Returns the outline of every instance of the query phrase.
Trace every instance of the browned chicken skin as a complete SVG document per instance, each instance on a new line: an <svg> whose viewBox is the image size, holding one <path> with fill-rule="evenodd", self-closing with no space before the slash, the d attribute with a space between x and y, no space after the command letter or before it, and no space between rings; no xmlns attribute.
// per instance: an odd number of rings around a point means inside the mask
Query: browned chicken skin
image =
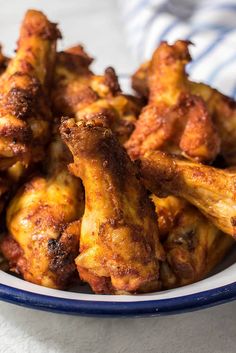
<svg viewBox="0 0 236 353"><path fill-rule="evenodd" d="M158 229L153 206L137 176L137 171L125 152L111 132L106 128L97 126L92 122L81 122L77 123L71 119L64 122L61 127L62 138L72 152L74 159L74 163L70 165L70 169L74 175L81 178L85 189L85 212L81 222L80 249L80 254L76 259L76 264L81 278L88 283L96 293L131 293L143 291L152 291L159 288L159 260L163 258L163 251L158 239Z"/></svg>
<svg viewBox="0 0 236 353"><path fill-rule="evenodd" d="M188 79L187 80L188 89L191 94L201 97L204 101L211 116L221 141L220 153L224 158L229 166L236 164L236 102L232 99L224 95L218 91L205 84L201 83L193 82ZM132 86L141 97L147 99L149 94L149 88L148 81L150 76L151 62L147 61L146 63L142 64L132 77ZM183 47L182 52L184 56L185 49ZM177 42L173 47L177 44Z"/></svg>
<svg viewBox="0 0 236 353"><path fill-rule="evenodd" d="M227 252L234 244L234 240L229 236L224 234L210 222L194 207L184 200L171 196L164 198L159 198L153 195L152 199L155 205L158 216L158 222L162 241L166 254L166 261L161 264L160 275L163 289L167 289L181 286L195 282L205 277L223 258Z"/></svg>
<svg viewBox="0 0 236 353"><path fill-rule="evenodd" d="M208 110L212 117L214 123L221 140L221 146L220 153L224 158L228 166L236 165L236 102L232 99L224 95L218 91L205 84L199 83L190 82L190 88L193 93L194 94L202 97L206 103Z"/></svg>
<svg viewBox="0 0 236 353"><path fill-rule="evenodd" d="M49 123L51 119L51 113L48 104L47 97L55 58L56 48L56 40L60 35L55 24L50 23L44 15L40 11L29 10L26 14L21 27L17 52L14 58L10 62L5 72L0 78L0 169L6 169L18 161L27 165L31 162L40 160L43 156L44 152L43 147L48 140L49 134Z"/></svg>
<svg viewBox="0 0 236 353"><path fill-rule="evenodd" d="M141 97L149 98L149 105L144 110L133 134L126 145L131 156L135 158L146 153L148 161L143 156L141 164L144 177L147 173L146 187L160 195L173 195L185 197L182 183L168 164L160 161L161 157L153 163L151 157L156 155L147 153L159 149L179 154L177 144L186 156L200 160L197 156L203 156L212 151L212 156L208 161L213 160L219 150L219 139L213 131L212 124L205 124L212 119L222 140L221 153L228 162L232 162L235 155L232 143L233 139L226 135L230 125L234 132L233 121L233 105L228 98L206 85L189 81L185 73L185 66L190 58L187 48L188 42L177 41L172 47L163 42L155 53L151 62L144 63L133 76L132 81L133 87ZM172 288L194 282L206 276L223 257L234 242L230 237L221 232L195 208L182 199L172 196L161 199L153 195L153 200L156 206L160 235L166 254L167 260L162 263L160 274L163 288ZM197 194L199 187L197 179L195 184L188 185L191 199L187 197L185 198L199 207ZM169 106L173 105L181 98L184 106L161 113L163 102ZM214 208L212 200L208 202L209 211ZM171 188L167 189L171 171L173 171L171 178ZM190 104L189 97L185 96L186 92L196 104ZM156 102L157 107L150 108L151 102ZM207 197L207 192L202 198L202 203ZM222 210L218 209L218 217L220 217ZM153 172L157 165L157 173ZM203 190L200 186L199 194ZM162 194L166 188L168 192ZM209 141L208 136L212 137Z"/></svg>
<svg viewBox="0 0 236 353"><path fill-rule="evenodd" d="M162 150L186 155L189 159L195 159L202 162L209 162L214 160L219 151L220 141L205 103L201 97L193 95L189 90L187 76L185 72L185 66L190 59L188 48L188 42L182 41L177 41L172 47L163 41L154 53L148 69L148 81L149 95L148 104L143 110L136 124L135 129L130 138L125 145L131 158L135 159L143 155L149 151Z"/></svg>
<svg viewBox="0 0 236 353"><path fill-rule="evenodd" d="M55 288L64 288L75 274L76 270L74 259L78 255L79 247L80 218L84 209L83 192L80 180L70 175L67 169L67 165L70 159L70 155L57 134L55 134L48 151L49 155L47 170L47 176L35 176L20 189L11 201L7 211L7 224L9 235L4 238L1 243L1 250L10 263L11 270L21 274L23 278L31 282L45 286Z"/></svg>
<svg viewBox="0 0 236 353"><path fill-rule="evenodd" d="M76 46L64 52L58 53L57 58L56 68L52 98L55 113L60 116L66 116L75 117L77 121L82 120L96 120L100 124L102 119L102 124L111 129L117 136L121 143L125 142L128 138L133 130L135 122L141 108L140 102L133 97L122 94L115 71L111 68L107 68L103 76L98 76L93 74L89 67L92 60L85 52L82 46ZM106 120L103 119L106 115Z"/></svg>
<svg viewBox="0 0 236 353"><path fill-rule="evenodd" d="M11 194L11 199L6 211L7 232L0 242L0 250L9 262L9 270L21 275L25 280L48 287L62 289L68 287L79 274L82 280L88 283L95 293L108 294L140 293L172 288L195 282L205 277L224 256L236 237L235 184L235 170L219 170L155 151L161 150L209 164L220 153L229 165L236 162L236 135L235 102L208 86L190 81L185 71L185 65L191 60L187 41L178 41L172 46L164 42L154 53L151 61L144 63L133 77L133 87L144 100L123 94L113 67L107 68L103 75L95 75L90 68L93 59L78 45L60 53L56 53L56 43L60 35L56 25L52 23L40 11L28 10L22 24L16 55L10 60L4 56L0 48L0 213ZM141 158L140 162L133 163L122 146L124 143L131 159ZM60 129L64 145L58 132L58 123L66 115ZM145 99L148 103L137 120ZM222 230L233 236L225 235Z"/></svg>
<svg viewBox="0 0 236 353"><path fill-rule="evenodd" d="M222 170L189 161L172 156L162 152L153 152L142 157L140 163L141 172L147 188L155 194L159 196L175 195L184 198L201 210L209 220L225 233L236 237L236 192L235 188L236 184L236 177L235 170Z"/></svg>
<svg viewBox="0 0 236 353"><path fill-rule="evenodd" d="M169 196L164 198L160 198L152 193L151 198L152 202L153 201L157 215L158 226L159 230L160 239L162 243L166 240L167 237L169 232L173 229L176 224L176 220L178 219L179 215L183 213L183 211L187 208L188 202L183 199L178 198L173 196Z"/></svg>
<svg viewBox="0 0 236 353"><path fill-rule="evenodd" d="M57 53L55 70L52 93L52 98L54 113L58 116L74 116L80 107L88 104L96 100L96 96L89 86L90 80L92 76L92 73L89 67L93 59L88 56L81 45L78 45L65 51Z"/></svg>

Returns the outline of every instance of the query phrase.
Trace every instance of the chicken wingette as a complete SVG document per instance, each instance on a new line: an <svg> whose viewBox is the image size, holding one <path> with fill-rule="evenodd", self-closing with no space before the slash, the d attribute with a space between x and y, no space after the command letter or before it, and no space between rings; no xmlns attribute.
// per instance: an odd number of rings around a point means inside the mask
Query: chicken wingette
<svg viewBox="0 0 236 353"><path fill-rule="evenodd" d="M99 120L102 115L103 124L114 132L122 143L127 140L134 128L134 124L141 109L140 102L133 97L122 94L115 71L111 68L107 68L103 76L94 75L89 67L92 60L85 52L82 46L78 45L63 52L58 53L52 93L52 101L55 114L61 116L66 116L75 117L77 121L82 120ZM103 119L106 114L106 120Z"/></svg>
<svg viewBox="0 0 236 353"><path fill-rule="evenodd" d="M61 136L73 155L74 161L69 167L70 171L82 180L85 190L85 212L81 221L80 246L80 254L75 260L81 279L89 284L95 293L117 293L115 294L153 291L159 289L159 261L164 259L163 250L159 241L158 229L154 207L138 177L136 167L130 160L128 156L111 131L102 126L98 126L93 121L87 122L81 121L76 124L73 118L62 123L61 128Z"/></svg>
<svg viewBox="0 0 236 353"><path fill-rule="evenodd" d="M29 10L26 14L21 27L17 51L15 56L9 63L6 70L0 77L0 169L7 169L15 163L19 161L25 165L42 159L44 154L44 146L48 142L49 132L49 125L52 116L49 108L48 95L54 64L56 52L56 41L60 34L55 24L49 22L47 18L39 11Z"/></svg>
<svg viewBox="0 0 236 353"><path fill-rule="evenodd" d="M74 116L79 109L97 99L96 95L89 86L90 81L93 74L90 69L90 65L93 59L89 57L82 46L78 45L67 50L57 53L55 69L53 81L52 100L54 114L58 116Z"/></svg>
<svg viewBox="0 0 236 353"><path fill-rule="evenodd" d="M157 217L159 232L161 242L165 241L170 231L174 226L179 216L183 211L183 210L187 208L188 202L183 199L172 196L169 196L164 198L160 198L152 193L151 197L151 201L152 200L155 206Z"/></svg>
<svg viewBox="0 0 236 353"><path fill-rule="evenodd" d="M211 116L216 128L221 141L220 155L221 154L229 166L236 164L236 102L232 99L224 95L215 89L203 83L194 82L187 78L186 84L190 93L194 95L199 96L203 99ZM151 62L149 60L140 66L140 68L135 73L132 78L132 86L141 98L147 99L149 95L148 79L150 75ZM182 54L184 55L185 50L183 47Z"/></svg>
<svg viewBox="0 0 236 353"><path fill-rule="evenodd" d="M157 152L148 153L140 160L140 169L147 188L155 194L159 196L175 195L187 200L201 210L209 220L225 233L236 237L236 175L235 170L222 170L169 155L165 153L156 151Z"/></svg>
<svg viewBox="0 0 236 353"><path fill-rule="evenodd" d="M161 264L160 275L163 289L167 289L193 283L205 277L223 259L227 252L235 243L232 237L223 233L203 216L197 209L187 202L181 199L171 196L164 198L159 198L153 195L152 199L155 205L158 216L158 221L162 244L166 253L166 260Z"/></svg>
<svg viewBox="0 0 236 353"><path fill-rule="evenodd" d="M4 237L1 243L1 250L4 255L9 261L11 270L22 275L24 279L34 283L53 288L62 288L66 287L77 272L74 260L78 254L79 248L79 236L80 224L79 220L82 214L84 206L83 193L82 186L80 180L70 175L67 169L67 164L71 158L69 152L56 133L48 151L49 157L46 176L35 176L18 190L7 209L7 221L8 235Z"/></svg>
<svg viewBox="0 0 236 353"><path fill-rule="evenodd" d="M185 67L190 59L188 48L188 42L184 41L178 41L172 46L163 41L154 53L149 67L147 80L149 91L148 104L142 111L135 128L130 138L125 145L130 156L135 159L149 151L162 150L178 154L183 154L189 158L202 162L208 162L213 161L219 152L220 140L212 121L211 116L203 99L199 96L194 95L189 91L187 76L185 72Z"/></svg>
<svg viewBox="0 0 236 353"><path fill-rule="evenodd" d="M205 84L201 83L189 82L191 91L194 94L202 97L206 103L208 110L211 115L216 128L221 140L221 144L220 153L224 158L228 166L236 165L236 101L224 95L218 91Z"/></svg>

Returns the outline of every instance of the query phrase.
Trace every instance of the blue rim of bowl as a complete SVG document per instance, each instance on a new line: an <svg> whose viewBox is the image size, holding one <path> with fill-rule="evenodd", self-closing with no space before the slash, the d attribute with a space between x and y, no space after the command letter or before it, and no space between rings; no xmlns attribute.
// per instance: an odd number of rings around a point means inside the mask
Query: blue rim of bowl
<svg viewBox="0 0 236 353"><path fill-rule="evenodd" d="M51 296L34 293L12 287L6 285L0 284L0 299L7 302L35 309L59 313L78 315L91 316L144 316L167 315L179 313L196 310L224 303L236 299L236 282L213 289L204 291L189 295L174 298L155 300L151 300L136 302L114 302L82 300L60 298Z"/></svg>

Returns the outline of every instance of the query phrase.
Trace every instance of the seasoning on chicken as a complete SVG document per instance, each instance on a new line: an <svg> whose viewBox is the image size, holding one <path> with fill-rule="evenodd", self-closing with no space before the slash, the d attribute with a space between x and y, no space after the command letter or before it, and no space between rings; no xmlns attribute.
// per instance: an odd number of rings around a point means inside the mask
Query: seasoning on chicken
<svg viewBox="0 0 236 353"><path fill-rule="evenodd" d="M29 10L26 14L21 27L17 51L15 56L8 65L6 71L0 76L0 169L6 169L19 161L26 165L32 162L42 159L44 152L44 146L48 142L49 134L49 124L51 120L51 113L49 108L48 95L55 57L56 49L56 39L61 35L54 24L49 22L45 16L39 11Z"/></svg>
<svg viewBox="0 0 236 353"><path fill-rule="evenodd" d="M137 121L135 129L130 138L125 145L131 158L135 159L143 155L149 151L162 150L178 154L185 154L188 158L203 162L209 162L214 160L219 151L220 145L220 141L205 103L201 97L192 95L189 89L185 66L189 62L190 58L188 47L188 42L182 41L177 41L172 47L165 42L162 42L153 55L148 71L148 78L149 98L147 106L143 109L139 119Z"/></svg>
<svg viewBox="0 0 236 353"><path fill-rule="evenodd" d="M235 165L236 163L236 102L232 99L224 95L215 89L205 84L191 81L187 77L187 84L189 92L192 94L202 98L206 105L221 141L220 153L224 158L228 165ZM149 91L148 82L150 74L151 61L148 61L142 64L132 77L132 85L140 97L147 99L149 95ZM182 52L184 56L184 47ZM173 48L178 42L172 46Z"/></svg>
<svg viewBox="0 0 236 353"><path fill-rule="evenodd" d="M48 151L49 155L48 163L46 167L46 176L38 175L34 177L24 185L19 190L11 201L7 211L7 225L9 234L2 239L1 246L1 250L5 257L9 260L11 270L22 275L24 279L34 283L53 288L63 288L69 284L76 272L76 267L73 259L78 255L79 247L80 218L83 212L84 204L82 186L80 180L70 175L67 169L67 165L70 159L69 152L62 142L58 134L55 134Z"/></svg>
<svg viewBox="0 0 236 353"><path fill-rule="evenodd" d="M224 95L218 91L205 84L201 83L190 82L190 88L192 93L199 96L203 98L206 103L208 110L211 115L216 128L221 140L221 144L220 153L224 158L228 166L236 165L236 103L233 99L228 97Z"/></svg>
<svg viewBox="0 0 236 353"><path fill-rule="evenodd" d="M106 69L104 75L99 76L93 74L89 67L92 60L85 52L82 46L79 45L57 54L56 70L54 80L54 85L52 95L52 101L56 115L61 116L66 116L75 117L77 121L82 120L95 120L100 124L102 115L102 121L105 126L111 128L116 135L123 144L129 137L134 128L134 125L141 108L141 102L137 99L131 96L122 94L115 71L111 68ZM106 120L103 119L106 114Z"/></svg>
<svg viewBox="0 0 236 353"><path fill-rule="evenodd" d="M63 122L60 134L74 156L74 163L70 164L70 171L82 180L85 190L85 212L81 222L80 253L76 259L76 263L81 279L89 283L95 293L114 293L119 294L124 293L147 292L159 289L159 261L165 258L160 244L154 207L138 177L136 168L110 130L91 122L80 122L76 124L73 118Z"/></svg>
<svg viewBox="0 0 236 353"><path fill-rule="evenodd" d="M207 218L217 227L224 232L236 238L236 175L235 170L222 170L169 155L165 153L156 151L148 154L141 158L140 165L141 172L147 188L155 194L161 196L174 195L185 199L200 209Z"/></svg>
<svg viewBox="0 0 236 353"><path fill-rule="evenodd" d="M152 195L152 199L155 205L158 216L158 222L163 246L166 253L166 260L161 265L160 275L163 289L167 289L181 286L193 283L205 277L223 259L227 252L235 243L231 237L223 233L217 228L194 207L184 200L173 196L162 198Z"/></svg>

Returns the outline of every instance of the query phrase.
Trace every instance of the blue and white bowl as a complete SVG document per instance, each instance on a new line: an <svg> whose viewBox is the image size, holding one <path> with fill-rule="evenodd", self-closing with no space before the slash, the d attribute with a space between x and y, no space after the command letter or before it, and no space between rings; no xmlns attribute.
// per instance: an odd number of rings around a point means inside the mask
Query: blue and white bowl
<svg viewBox="0 0 236 353"><path fill-rule="evenodd" d="M179 288L153 293L138 295L96 295L91 293L87 286L81 286L72 291L64 291L47 288L27 282L10 274L0 271L0 299L12 303L36 309L54 312L79 315L100 316L134 316L174 314L203 308L223 303L232 300L236 299L236 246L212 275L205 279L196 283ZM130 83L126 75L120 75L120 81L125 92L130 91Z"/></svg>
<svg viewBox="0 0 236 353"><path fill-rule="evenodd" d="M132 316L155 315L171 314L204 308L232 300L236 298L236 264L229 265L234 262L236 255L236 249L235 248L221 265L224 269L218 269L219 272L199 282L179 288L165 291L139 295L99 295L91 294L86 286L79 287L74 291L64 291L46 288L38 285L32 284L0 270L0 299L4 300L8 302L36 309L68 314L98 316Z"/></svg>

